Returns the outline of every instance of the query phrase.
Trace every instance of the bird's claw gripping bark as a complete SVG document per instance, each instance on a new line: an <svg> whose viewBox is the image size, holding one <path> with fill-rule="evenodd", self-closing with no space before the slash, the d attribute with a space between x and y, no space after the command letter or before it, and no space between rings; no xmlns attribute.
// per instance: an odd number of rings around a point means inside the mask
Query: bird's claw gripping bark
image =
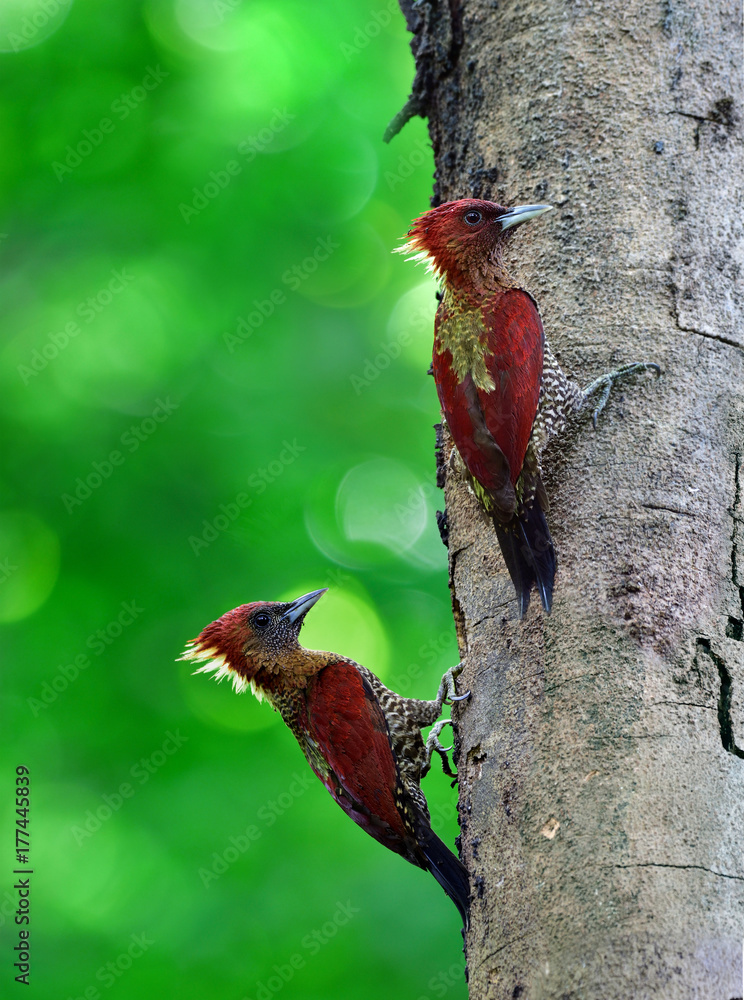
<svg viewBox="0 0 744 1000"><path fill-rule="evenodd" d="M455 679L462 671L464 664L460 663L448 670L442 678L438 691L436 700L440 708L445 704L452 704L456 702L465 700L470 697L470 690L462 695L458 695L455 683Z"/></svg>
<svg viewBox="0 0 744 1000"><path fill-rule="evenodd" d="M421 779L427 774L431 766L432 754L436 752L442 758L442 767L445 774L456 780L457 774L452 769L447 756L452 747L447 748L443 747L439 739L439 735L444 727L451 724L451 718L436 723L431 730L427 738L425 748L425 758L421 773ZM444 704L452 704L456 702L463 701L470 697L470 690L458 696L455 681L456 677L462 672L463 664L459 663L447 671L441 679L435 703L440 713Z"/></svg>
<svg viewBox="0 0 744 1000"><path fill-rule="evenodd" d="M454 747L446 747L442 746L439 737L444 727L451 724L451 719L445 719L440 721L434 725L427 738L425 748L425 760L422 769L422 777L427 774L431 766L431 760L433 752L439 754L442 762L442 768L445 774L455 779L457 778L457 774L452 769L447 755Z"/></svg>
<svg viewBox="0 0 744 1000"><path fill-rule="evenodd" d="M615 382L622 380L638 372L646 370L654 371L658 377L661 373L660 367L657 363L639 362L626 365L619 369L601 376L590 383L583 390L583 397L586 402L597 393L600 393L599 399L592 413L592 421L595 431L597 426L597 421L609 398L611 390Z"/></svg>

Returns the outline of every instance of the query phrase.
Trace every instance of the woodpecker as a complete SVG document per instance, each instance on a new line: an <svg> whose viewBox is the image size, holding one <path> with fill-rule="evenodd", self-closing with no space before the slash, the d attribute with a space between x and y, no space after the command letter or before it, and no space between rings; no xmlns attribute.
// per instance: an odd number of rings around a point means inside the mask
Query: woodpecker
<svg viewBox="0 0 744 1000"><path fill-rule="evenodd" d="M569 417L580 414L596 398L593 414L594 426L609 397L613 383L644 370L661 371L656 363L633 363L598 378L583 389L564 374L548 346L535 299L511 279L504 261L504 249L518 226L552 209L550 205L523 205L511 209L479 198L443 203L414 220L404 245L396 249L417 261L425 260L443 284L436 316L432 367L442 411L474 492L493 521L504 560L516 591L521 618L527 610L532 586L537 587L545 612L550 613L557 559L545 515L549 505L541 477L541 455L549 440L564 429Z"/></svg>
<svg viewBox="0 0 744 1000"><path fill-rule="evenodd" d="M255 602L233 609L204 628L179 658L203 664L195 672L213 673L218 682L229 676L238 693L250 688L259 700L267 700L292 731L314 773L347 815L372 837L413 864L430 872L457 906L463 921L467 923L469 886L467 870L431 829L429 810L419 782L428 771L434 750L446 761L446 752L438 738L446 719L434 727L425 745L420 730L437 722L444 704L469 697L456 694L455 679L461 667L451 668L444 676L434 701L404 698L389 689L367 668L341 655L305 649L297 640L305 616L328 588L310 592L289 603Z"/></svg>

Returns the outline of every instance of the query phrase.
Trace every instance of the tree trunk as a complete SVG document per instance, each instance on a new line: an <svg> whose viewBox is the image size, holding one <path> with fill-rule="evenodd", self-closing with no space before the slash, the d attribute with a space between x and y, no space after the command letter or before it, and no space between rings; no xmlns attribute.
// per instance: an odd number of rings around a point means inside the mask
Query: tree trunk
<svg viewBox="0 0 744 1000"><path fill-rule="evenodd" d="M511 246L522 264L520 278L539 303L548 339L566 372L583 383L628 361L657 361L664 371L615 390L595 432L588 422L553 444L545 462L551 526L559 562L553 612L547 618L536 595L522 623L492 528L445 451L451 587L469 702L456 707L462 852L475 892L466 944L471 998L639 1000L726 1000L742 996L742 935L744 931L744 540L744 387L741 7L732 0L654 3L580 0L560 5L539 0L426 0L415 7L403 0L418 65L410 109L428 115L437 168L435 203L467 196L483 196L507 205L547 201L557 210L519 231Z"/></svg>

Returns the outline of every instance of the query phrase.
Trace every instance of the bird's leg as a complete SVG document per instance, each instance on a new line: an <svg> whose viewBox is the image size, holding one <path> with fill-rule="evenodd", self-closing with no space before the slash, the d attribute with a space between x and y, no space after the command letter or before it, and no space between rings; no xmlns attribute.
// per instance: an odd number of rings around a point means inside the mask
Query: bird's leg
<svg viewBox="0 0 744 1000"><path fill-rule="evenodd" d="M439 739L440 734L445 726L451 724L451 718L436 723L431 730L426 740L424 761L421 771L422 778L427 774L431 766L431 758L434 751L441 756L443 770L449 777L456 778L456 774L451 768L447 754L453 747L444 748ZM457 694L455 679L461 672L464 664L460 663L447 671L442 678L434 704L437 708L437 715L441 713L443 705L465 700L470 697L470 691L461 695Z"/></svg>
<svg viewBox="0 0 744 1000"><path fill-rule="evenodd" d="M456 690L455 679L462 671L464 664L460 663L449 669L443 676L437 693L436 700L440 713L444 704L451 704L460 701L466 700L470 695L469 691L462 695L458 695Z"/></svg>
<svg viewBox="0 0 744 1000"><path fill-rule="evenodd" d="M592 422L595 430L597 426L597 420L604 408L609 398L612 387L615 383L639 372L647 370L655 372L658 377L662 371L657 363L639 362L626 365L615 371L604 374L590 383L582 390L583 400L582 405L587 403L594 395L599 394L599 398L592 413Z"/></svg>
<svg viewBox="0 0 744 1000"><path fill-rule="evenodd" d="M451 768L447 753L452 750L452 747L443 747L440 741L439 737L444 727L451 724L451 719L445 719L440 721L434 725L427 738L425 748L425 757L421 772L422 779L430 771L432 754L436 752L440 756L442 763L442 768L445 774L453 778L457 777L456 773Z"/></svg>

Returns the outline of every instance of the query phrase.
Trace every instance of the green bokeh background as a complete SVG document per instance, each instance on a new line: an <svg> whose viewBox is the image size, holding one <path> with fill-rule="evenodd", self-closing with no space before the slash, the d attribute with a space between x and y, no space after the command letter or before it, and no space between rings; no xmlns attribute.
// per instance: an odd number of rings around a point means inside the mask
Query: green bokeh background
<svg viewBox="0 0 744 1000"><path fill-rule="evenodd" d="M424 123L416 119L387 147L381 133L406 99L414 70L403 19L393 3L358 0L151 0L144 2L5 0L0 8L0 272L2 311L0 529L0 621L3 627L3 814L0 994L13 991L12 789L15 764L31 768L32 997L317 998L464 998L459 916L433 879L382 848L346 819L308 769L292 737L269 707L174 662L184 644L208 622L243 601L291 598L316 587L331 587L302 630L304 644L350 654L404 694L430 698L457 654L446 583L446 558L436 531L432 425L439 414L428 366L434 304L432 279L391 252L413 216L428 206L433 165ZM456 833L455 793L436 767L425 783L436 829L451 844Z"/></svg>

